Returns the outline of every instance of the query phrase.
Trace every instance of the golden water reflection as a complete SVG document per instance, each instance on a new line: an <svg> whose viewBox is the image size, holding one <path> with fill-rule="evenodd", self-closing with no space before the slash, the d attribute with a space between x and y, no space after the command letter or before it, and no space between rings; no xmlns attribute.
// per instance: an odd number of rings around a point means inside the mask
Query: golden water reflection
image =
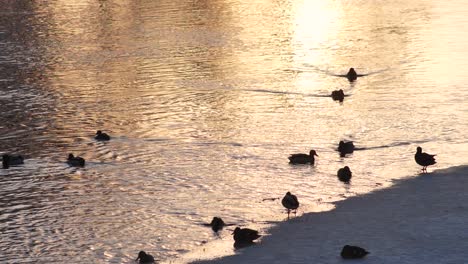
<svg viewBox="0 0 468 264"><path fill-rule="evenodd" d="M420 144L429 152L438 154L438 168L461 164L466 154L466 106L458 102L466 93L464 37L450 25L465 21L466 6L458 2L443 5L425 1L396 2L354 1L255 1L247 3L231 0L201 1L145 1L107 0L103 1L6 1L0 28L0 60L2 82L0 140L5 151L25 153L28 159L24 167L0 171L4 206L0 206L0 228L5 237L0 243L7 261L16 262L18 254L30 261L72 261L122 263L135 259L137 251L146 249L159 259L172 260L207 243L217 243L217 238L200 224L217 215L236 225L263 228L272 221L282 221L285 216L280 203L264 201L291 191L300 197L302 213L330 209L331 202L389 186L393 179L414 175L419 168L413 161L415 147ZM286 157L292 152L308 152L313 147L319 154L316 166L289 166ZM367 149L341 159L335 150L338 140L354 140L357 146ZM68 152L84 156L88 165L83 169L69 169L63 162ZM355 177L349 186L336 180L336 170L345 165L351 166ZM346 73L349 67L371 74L353 83L333 75ZM334 89L343 89L348 96L341 105L327 97ZM113 139L106 143L91 140L98 128L110 133ZM221 233L221 245L230 244L230 229ZM221 254L231 254L230 247Z"/></svg>

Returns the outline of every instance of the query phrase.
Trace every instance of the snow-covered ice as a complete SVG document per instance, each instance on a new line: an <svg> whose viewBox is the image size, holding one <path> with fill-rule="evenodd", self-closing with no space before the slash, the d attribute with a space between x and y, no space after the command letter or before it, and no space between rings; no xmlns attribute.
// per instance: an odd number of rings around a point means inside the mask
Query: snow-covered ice
<svg viewBox="0 0 468 264"><path fill-rule="evenodd" d="M387 264L468 263L468 166L459 166L397 181L392 187L342 201L336 203L336 208L328 212L310 213L280 223L269 230L270 235L266 236L256 245L240 250L234 255L212 260L196 262L200 263L313 263L364 263ZM352 261L341 259L340 254L342 247L347 244L361 246L371 252L366 258Z"/></svg>

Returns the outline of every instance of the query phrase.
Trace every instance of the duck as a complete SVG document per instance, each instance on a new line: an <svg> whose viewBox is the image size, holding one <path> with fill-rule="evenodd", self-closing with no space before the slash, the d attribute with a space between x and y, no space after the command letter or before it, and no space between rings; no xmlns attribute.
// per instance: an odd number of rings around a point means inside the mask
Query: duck
<svg viewBox="0 0 468 264"><path fill-rule="evenodd" d="M434 154L434 155L422 152L422 148L418 146L417 149L417 151L415 155L415 159L416 163L422 166L423 166L422 171L423 173L427 173L427 168L428 166L436 164L435 158L433 157L437 156Z"/></svg>
<svg viewBox="0 0 468 264"><path fill-rule="evenodd" d="M285 196L283 198L281 202L283 206L287 209L288 213L288 218L289 220L290 212L292 210L296 211L299 206L299 202L296 196L292 194L289 192L287 192Z"/></svg>
<svg viewBox="0 0 468 264"><path fill-rule="evenodd" d="M340 141L339 143L338 150L340 153L340 154L342 157L346 155L346 154L350 154L354 152L355 147L352 141L344 142L345 141Z"/></svg>
<svg viewBox="0 0 468 264"><path fill-rule="evenodd" d="M84 167L85 165L85 159L81 157L76 157L72 154L70 153L68 156L67 162L70 166L77 167Z"/></svg>
<svg viewBox="0 0 468 264"><path fill-rule="evenodd" d="M24 164L24 159L21 155L3 154L2 157L2 165L4 169L8 169L11 166L17 165Z"/></svg>
<svg viewBox="0 0 468 264"><path fill-rule="evenodd" d="M366 255L370 253L363 248L356 246L345 245L342 250L341 253L341 257L345 259L357 259L365 257Z"/></svg>
<svg viewBox="0 0 468 264"><path fill-rule="evenodd" d="M253 243L253 241L261 237L261 235L259 235L257 230L252 230L254 229L236 227L233 233L233 236L235 243L240 244L249 244Z"/></svg>
<svg viewBox="0 0 468 264"><path fill-rule="evenodd" d="M140 264L153 263L155 262L154 257L152 255L148 254L144 251L140 251L136 260L134 261L139 261Z"/></svg>
<svg viewBox="0 0 468 264"><path fill-rule="evenodd" d="M314 156L318 156L315 150L310 150L310 151L309 155L301 153L297 154L291 154L288 158L291 164L305 164L309 163L314 166L315 160Z"/></svg>
<svg viewBox="0 0 468 264"><path fill-rule="evenodd" d="M225 225L225 222L219 217L214 217L209 225L210 227L211 225L212 230L216 233L220 230L222 230Z"/></svg>
<svg viewBox="0 0 468 264"><path fill-rule="evenodd" d="M339 180L346 183L350 183L349 182L352 176L352 173L349 167L348 166L344 166L346 167L341 168L337 171L337 175Z"/></svg>
<svg viewBox="0 0 468 264"><path fill-rule="evenodd" d="M344 93L342 89L338 90L332 91L331 95L332 99L336 101L343 102L344 98Z"/></svg>
<svg viewBox="0 0 468 264"><path fill-rule="evenodd" d="M110 140L110 136L108 134L104 133L100 130L99 129L96 133L95 139L99 141L106 141Z"/></svg>
<svg viewBox="0 0 468 264"><path fill-rule="evenodd" d="M358 76L358 75L354 68L350 68L347 74L346 75L346 76L350 82L352 82L356 80Z"/></svg>

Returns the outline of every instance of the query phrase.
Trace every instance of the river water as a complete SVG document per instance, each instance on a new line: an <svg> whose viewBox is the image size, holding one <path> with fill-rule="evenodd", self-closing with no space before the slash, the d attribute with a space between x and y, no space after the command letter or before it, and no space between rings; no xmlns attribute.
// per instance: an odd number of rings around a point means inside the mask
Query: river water
<svg viewBox="0 0 468 264"><path fill-rule="evenodd" d="M159 260L181 262L189 252L200 252L197 257L204 258L202 247L217 248L220 255L232 253L231 226L217 235L202 225L218 215L231 224L261 229L265 233L269 224L285 220L286 214L277 198L290 191L297 195L301 203L299 214L330 209L332 202L390 186L395 179L418 176L420 168L413 160L416 147L437 155L437 164L427 170L466 164L468 155L468 87L468 37L463 27L468 21L468 5L462 0L445 2L424 0L396 1L364 0L353 1L261 0L246 1L230 0L119 0L41 1L5 0L0 11L0 153L20 153L26 157L25 164L0 171L0 260L7 263L133 263L139 250L146 250ZM287 158L290 153L307 152L313 148L319 153L315 166L290 166ZM340 140L353 140L360 150L342 159L335 150ZM86 168L69 168L65 162L69 152L87 159ZM351 184L340 183L335 171L346 165L354 172ZM352 83L335 75L345 74L351 66L365 76ZM92 138L98 128L113 136L110 142L97 142ZM333 101L328 95L335 89L343 89L347 95L343 103Z"/></svg>

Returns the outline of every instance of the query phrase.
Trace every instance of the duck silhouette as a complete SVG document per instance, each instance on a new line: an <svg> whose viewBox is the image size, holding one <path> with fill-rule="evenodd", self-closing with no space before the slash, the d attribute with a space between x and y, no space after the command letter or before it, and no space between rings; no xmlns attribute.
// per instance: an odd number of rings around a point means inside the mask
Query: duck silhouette
<svg viewBox="0 0 468 264"><path fill-rule="evenodd" d="M415 155L415 159L416 163L422 166L423 166L422 171L423 173L427 173L427 166L428 166L436 164L435 158L433 158L437 155L434 155L422 152L422 148L418 146L417 149L417 151Z"/></svg>
<svg viewBox="0 0 468 264"><path fill-rule="evenodd" d="M314 166L315 160L314 156L318 156L315 150L310 150L310 151L309 155L301 153L297 154L291 154L288 158L291 164L305 164L309 163Z"/></svg>
<svg viewBox="0 0 468 264"><path fill-rule="evenodd" d="M210 227L211 225L212 230L217 233L220 229L221 231L225 225L225 222L219 217L214 217L209 225Z"/></svg>
<svg viewBox="0 0 468 264"><path fill-rule="evenodd" d="M332 99L336 101L343 102L344 100L344 93L342 89L338 90L332 91L331 95Z"/></svg>
<svg viewBox="0 0 468 264"><path fill-rule="evenodd" d="M360 247L356 246L345 245L342 250L341 253L341 257L345 259L357 259L365 257L365 256L370 253L364 249Z"/></svg>
<svg viewBox="0 0 468 264"><path fill-rule="evenodd" d="M2 157L2 165L3 169L7 169L11 166L19 165L24 164L24 158L20 155L7 154L3 154Z"/></svg>
<svg viewBox="0 0 468 264"><path fill-rule="evenodd" d="M359 77L361 77L369 75L369 73L367 74L358 74L354 68L349 68L348 72L345 74L343 74L333 75L339 77L343 77L347 78L349 82L354 82Z"/></svg>
<svg viewBox="0 0 468 264"><path fill-rule="evenodd" d="M104 133L100 130L98 130L95 136L95 139L99 141L106 141L110 140L110 136L108 134Z"/></svg>
<svg viewBox="0 0 468 264"><path fill-rule="evenodd" d="M355 147L352 141L344 142L345 141L341 141L339 142L338 151L340 152L340 156L344 157L346 154L350 154L354 152L355 148Z"/></svg>
<svg viewBox="0 0 468 264"><path fill-rule="evenodd" d="M349 167L348 166L344 166L346 167L341 168L337 171L337 175L340 181L347 183L349 183L350 180L352 176L352 173Z"/></svg>
<svg viewBox="0 0 468 264"><path fill-rule="evenodd" d="M252 244L254 243L252 242L262 236L260 235L259 235L257 230L252 230L254 229L236 227L233 233L233 237L235 242L233 246L237 248L247 246Z"/></svg>
<svg viewBox="0 0 468 264"><path fill-rule="evenodd" d="M85 165L85 159L81 157L76 157L72 154L70 153L68 156L67 162L70 166L77 167L84 167Z"/></svg>
<svg viewBox="0 0 468 264"><path fill-rule="evenodd" d="M292 210L296 211L299 206L299 202L296 196L292 194L289 192L287 192L285 196L283 198L281 202L283 206L287 209L288 214L288 218L289 220L290 212Z"/></svg>
<svg viewBox="0 0 468 264"><path fill-rule="evenodd" d="M355 70L354 68L350 68L347 74L346 75L346 76L350 82L355 81L357 79L358 75Z"/></svg>
<svg viewBox="0 0 468 264"><path fill-rule="evenodd" d="M153 256L149 254L148 254L144 251L140 251L136 260L134 261L139 261L140 264L154 263L155 261Z"/></svg>

